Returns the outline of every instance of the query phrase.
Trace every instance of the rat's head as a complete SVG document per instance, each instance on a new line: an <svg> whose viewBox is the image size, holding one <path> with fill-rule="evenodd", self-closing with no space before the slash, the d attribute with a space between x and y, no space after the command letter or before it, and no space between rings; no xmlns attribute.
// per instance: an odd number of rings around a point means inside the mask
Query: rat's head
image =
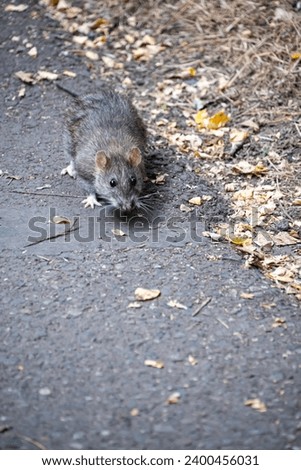
<svg viewBox="0 0 301 470"><path fill-rule="evenodd" d="M143 167L141 151L137 147L133 147L125 156L110 156L104 151L98 151L95 160L96 169L95 186L96 193L110 204L124 212L128 213L139 206L138 200L143 186Z"/></svg>

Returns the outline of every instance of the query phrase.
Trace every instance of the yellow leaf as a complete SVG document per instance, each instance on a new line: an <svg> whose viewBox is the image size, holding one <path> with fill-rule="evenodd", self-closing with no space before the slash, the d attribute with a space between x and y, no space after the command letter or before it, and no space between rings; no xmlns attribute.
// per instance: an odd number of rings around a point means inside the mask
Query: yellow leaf
<svg viewBox="0 0 301 470"><path fill-rule="evenodd" d="M244 246L249 244L250 242L251 241L247 238L236 236L237 237L233 236L234 237L230 237L229 239L231 242L232 243L239 246Z"/></svg>
<svg viewBox="0 0 301 470"><path fill-rule="evenodd" d="M188 70L188 72L191 77L195 77L196 75L196 69L192 67L191 66Z"/></svg>
<svg viewBox="0 0 301 470"><path fill-rule="evenodd" d="M297 60L301 58L301 52L294 52L292 53L291 54L291 59L293 60Z"/></svg>
<svg viewBox="0 0 301 470"><path fill-rule="evenodd" d="M221 111L209 118L208 127L207 125L208 129L217 129L224 126L230 119L228 115L223 111Z"/></svg>
<svg viewBox="0 0 301 470"><path fill-rule="evenodd" d="M103 25L107 25L108 23L108 21L104 18L98 18L91 24L90 29L92 30L96 30L98 28Z"/></svg>
<svg viewBox="0 0 301 470"><path fill-rule="evenodd" d="M247 139L249 135L248 132L239 130L237 129L232 129L230 133L230 141L233 143L237 143L242 142Z"/></svg>
<svg viewBox="0 0 301 470"><path fill-rule="evenodd" d="M200 125L200 127L206 127L205 122L208 118L208 114L206 109L205 109L198 111L198 112L195 117L195 120L196 124Z"/></svg>

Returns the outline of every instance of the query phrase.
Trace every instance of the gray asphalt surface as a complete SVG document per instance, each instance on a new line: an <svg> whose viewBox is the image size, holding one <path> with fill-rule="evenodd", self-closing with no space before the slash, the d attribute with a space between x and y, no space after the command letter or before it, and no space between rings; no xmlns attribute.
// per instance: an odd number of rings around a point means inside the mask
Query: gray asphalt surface
<svg viewBox="0 0 301 470"><path fill-rule="evenodd" d="M0 49L1 129L1 260L1 341L0 445L2 449L135 449L301 449L301 334L300 307L292 296L288 296L271 284L255 269L245 269L242 257L226 244L214 243L200 234L218 219L226 219L229 209L217 186L199 177L187 167L185 161L168 148L157 148L149 158L149 173L168 173L166 184L159 186L149 185L147 191L156 191L151 227L145 218L134 217L125 221L98 208L94 210L81 208L82 190L70 179L60 176L60 171L66 164L62 147L62 116L70 98L49 81L26 86L26 97L17 97L22 84L14 75L16 71L36 71L42 67L60 74L67 68L77 72L76 86L81 90L92 85L82 57L62 54L66 33L34 2L29 2L30 8L22 13L1 13ZM179 211L179 205L195 195L196 191L214 196L212 201L187 215ZM131 308L136 287L161 289L160 297ZM48 224L53 215L66 216L75 224L71 233L38 243L38 239L59 234L69 226ZM23 39L38 45L38 58L29 58ZM164 361L164 368L158 369L144 365L145 360ZM245 401L256 399L262 402L261 411L245 405ZM120 228L127 234L122 237L114 236L111 228ZM176 308L166 304L174 299L187 308ZM167 398L178 393L178 403L169 405ZM243 292L254 293L253 299L240 298ZM12 36L20 36L20 41L12 42Z"/></svg>

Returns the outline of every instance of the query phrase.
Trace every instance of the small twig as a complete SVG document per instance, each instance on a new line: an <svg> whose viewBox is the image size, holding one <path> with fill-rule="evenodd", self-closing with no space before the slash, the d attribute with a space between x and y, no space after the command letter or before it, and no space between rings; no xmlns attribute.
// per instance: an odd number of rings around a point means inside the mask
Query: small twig
<svg viewBox="0 0 301 470"><path fill-rule="evenodd" d="M297 123L295 123L295 126L300 137L301 137L301 132L299 127Z"/></svg>
<svg viewBox="0 0 301 470"><path fill-rule="evenodd" d="M193 317L197 316L206 305L209 304L212 299L213 298L209 297L203 301L197 308L192 315Z"/></svg>
<svg viewBox="0 0 301 470"><path fill-rule="evenodd" d="M216 319L227 329L229 329L229 326L219 318Z"/></svg>
<svg viewBox="0 0 301 470"><path fill-rule="evenodd" d="M17 435L20 439L25 441L33 445L39 449L42 450L47 450L47 447L46 447L42 444L36 440L26 436L17 434Z"/></svg>
<svg viewBox="0 0 301 470"><path fill-rule="evenodd" d="M29 195L40 196L49 196L68 198L82 198L82 196L70 195L57 194L41 193L32 192L28 191L24 191L12 190L13 191L9 191L9 193L13 193Z"/></svg>
<svg viewBox="0 0 301 470"><path fill-rule="evenodd" d="M79 227L78 223L79 219L77 218L76 218L73 224L66 230L64 232L53 235L50 235L44 238L38 240L27 245L25 245L25 247L29 247L40 243L46 241L64 236L79 229Z"/></svg>

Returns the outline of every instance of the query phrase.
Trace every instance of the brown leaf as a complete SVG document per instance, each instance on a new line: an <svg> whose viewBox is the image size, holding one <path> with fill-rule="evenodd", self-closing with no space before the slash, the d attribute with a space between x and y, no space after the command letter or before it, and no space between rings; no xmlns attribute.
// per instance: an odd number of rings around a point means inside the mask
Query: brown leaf
<svg viewBox="0 0 301 470"><path fill-rule="evenodd" d="M141 301L151 300L156 298L159 297L161 293L159 289L153 289L137 288L135 291L135 296L136 300L143 300Z"/></svg>
<svg viewBox="0 0 301 470"><path fill-rule="evenodd" d="M92 30L96 30L97 29L101 26L109 24L108 23L108 21L104 18L98 17L100 18L98 18L90 25L90 29Z"/></svg>
<svg viewBox="0 0 301 470"><path fill-rule="evenodd" d="M265 403L260 400L261 399L256 398L255 399L251 399L247 400L244 402L245 406L249 406L254 409L260 412L266 412L267 410Z"/></svg>
<svg viewBox="0 0 301 470"><path fill-rule="evenodd" d="M27 72L19 71L14 74L19 78L19 79L25 83L29 84L33 84L35 81L33 77L33 73L29 72Z"/></svg>
<svg viewBox="0 0 301 470"><path fill-rule="evenodd" d="M273 236L273 240L276 246L282 246L293 245L299 242L298 241L298 240L289 235L287 232L279 232L279 233Z"/></svg>
<svg viewBox="0 0 301 470"><path fill-rule="evenodd" d="M286 320L285 318L277 317L274 320L274 321L272 325L273 328L282 327L286 327Z"/></svg>
<svg viewBox="0 0 301 470"><path fill-rule="evenodd" d="M53 223L58 224L71 224L71 221L67 218L63 216L54 216L51 220Z"/></svg>

